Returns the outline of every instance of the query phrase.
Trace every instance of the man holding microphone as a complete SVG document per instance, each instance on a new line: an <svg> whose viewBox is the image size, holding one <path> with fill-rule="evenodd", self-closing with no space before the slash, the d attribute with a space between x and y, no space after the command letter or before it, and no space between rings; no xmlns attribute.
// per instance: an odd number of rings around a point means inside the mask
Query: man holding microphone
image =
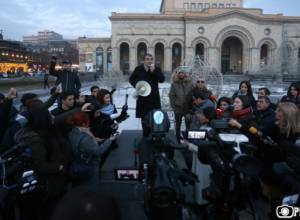
<svg viewBox="0 0 300 220"><path fill-rule="evenodd" d="M150 112L155 109L160 109L161 107L159 90L158 83L164 83L165 78L160 68L155 66L153 63L153 56L147 52L144 57L144 63L136 67L134 71L131 75L129 79L130 84L134 87L136 87L136 84L140 81L144 81L148 82L151 87L151 93L147 96L138 96L136 103L136 118L141 118L141 120L143 131L143 136L146 137L149 135L150 131L147 127L144 122L145 120L145 116Z"/></svg>

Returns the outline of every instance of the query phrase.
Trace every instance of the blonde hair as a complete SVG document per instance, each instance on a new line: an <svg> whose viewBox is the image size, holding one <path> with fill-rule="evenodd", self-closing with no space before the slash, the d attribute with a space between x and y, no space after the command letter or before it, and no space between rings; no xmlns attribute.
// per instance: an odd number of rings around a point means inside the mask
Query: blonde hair
<svg viewBox="0 0 300 220"><path fill-rule="evenodd" d="M300 132L300 112L298 108L295 104L290 102L285 102L287 103L281 103L278 105L277 112L279 109L282 113L282 119L278 121L277 122L278 125L280 129L280 132L288 137L292 134L294 135L295 134L298 132Z"/></svg>

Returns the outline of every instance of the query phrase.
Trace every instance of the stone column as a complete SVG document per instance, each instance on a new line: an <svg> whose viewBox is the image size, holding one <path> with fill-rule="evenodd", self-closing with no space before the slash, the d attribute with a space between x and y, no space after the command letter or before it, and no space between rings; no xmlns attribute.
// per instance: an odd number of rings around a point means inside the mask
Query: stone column
<svg viewBox="0 0 300 220"><path fill-rule="evenodd" d="M208 61L212 68L216 68L217 70L221 72L221 57L220 53L221 53L220 49L215 47L209 47L208 50L209 57L208 55Z"/></svg>
<svg viewBox="0 0 300 220"><path fill-rule="evenodd" d="M154 47L147 47L147 53L149 53L153 55L153 56L155 60L155 54Z"/></svg>
<svg viewBox="0 0 300 220"><path fill-rule="evenodd" d="M113 47L112 50L112 67L113 71L120 71L120 48L118 47Z"/></svg>
<svg viewBox="0 0 300 220"><path fill-rule="evenodd" d="M137 66L136 62L137 60L137 51L135 47L130 47L129 56L129 62L130 64L129 67L131 73L135 68Z"/></svg>
<svg viewBox="0 0 300 220"><path fill-rule="evenodd" d="M103 52L103 72L104 74L107 73L107 60L108 48L106 48Z"/></svg>
<svg viewBox="0 0 300 220"><path fill-rule="evenodd" d="M260 49L258 48L251 48L250 51L250 60L249 71L250 73L254 73L258 71L260 67Z"/></svg>
<svg viewBox="0 0 300 220"><path fill-rule="evenodd" d="M192 47L186 47L185 49L185 53L186 57L185 55L185 60L182 60L181 63L185 65L189 65L192 61L194 57L194 48Z"/></svg>
<svg viewBox="0 0 300 220"><path fill-rule="evenodd" d="M172 48L170 47L165 47L164 67L165 72L171 72L172 70Z"/></svg>

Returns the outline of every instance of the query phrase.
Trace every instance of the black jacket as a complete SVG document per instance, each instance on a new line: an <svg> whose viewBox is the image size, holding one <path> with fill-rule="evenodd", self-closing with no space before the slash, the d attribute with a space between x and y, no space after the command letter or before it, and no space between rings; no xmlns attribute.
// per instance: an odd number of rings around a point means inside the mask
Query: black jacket
<svg viewBox="0 0 300 220"><path fill-rule="evenodd" d="M60 84L61 82L62 86L62 92L69 91L76 93L80 90L81 86L80 80L77 74L77 73L66 70L58 71L55 70L55 66L56 64L55 62L51 62L49 68L49 73L52 75L57 77L56 85Z"/></svg>
<svg viewBox="0 0 300 220"><path fill-rule="evenodd" d="M160 83L164 82L165 78L160 68L156 67L153 73L150 72L150 70L147 72L144 67L144 64L140 65L140 66L136 67L129 79L130 84L134 87L136 86L137 82L141 81L145 81L149 83L151 87L151 91L150 95L145 97L139 96L138 97L136 103L136 117L138 118L142 118L148 113L154 109L158 109L161 108L160 97L158 83Z"/></svg>
<svg viewBox="0 0 300 220"><path fill-rule="evenodd" d="M264 111L255 111L254 113L256 120L257 126L258 124L258 129L264 133L265 135L269 136L272 134L270 133L275 121L275 112L272 108L271 105L269 108Z"/></svg>
<svg viewBox="0 0 300 220"><path fill-rule="evenodd" d="M0 144L6 129L7 131L9 120L9 116L12 105L12 100L8 99L5 99L3 103L0 104Z"/></svg>

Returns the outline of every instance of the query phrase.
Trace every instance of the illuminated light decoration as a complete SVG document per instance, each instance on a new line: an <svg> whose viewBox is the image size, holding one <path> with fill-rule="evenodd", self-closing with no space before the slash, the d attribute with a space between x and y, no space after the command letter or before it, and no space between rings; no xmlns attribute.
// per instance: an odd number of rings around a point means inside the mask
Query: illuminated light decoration
<svg viewBox="0 0 300 220"><path fill-rule="evenodd" d="M10 55L13 57L16 55L14 54Z"/></svg>
<svg viewBox="0 0 300 220"><path fill-rule="evenodd" d="M24 72L27 72L28 71L28 67L27 63L0 63L0 66L1 72L5 72L6 74L6 72L18 69L23 69Z"/></svg>

